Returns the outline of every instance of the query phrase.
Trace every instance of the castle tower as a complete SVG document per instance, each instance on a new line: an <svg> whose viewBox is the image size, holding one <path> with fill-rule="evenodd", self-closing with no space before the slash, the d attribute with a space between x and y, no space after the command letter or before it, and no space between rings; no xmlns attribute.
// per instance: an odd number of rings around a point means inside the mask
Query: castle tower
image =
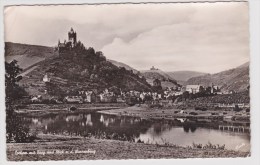
<svg viewBox="0 0 260 165"><path fill-rule="evenodd" d="M77 40L77 36L76 31L75 33L72 27L71 29L68 33L68 42L70 42L72 47L74 47L76 44Z"/></svg>

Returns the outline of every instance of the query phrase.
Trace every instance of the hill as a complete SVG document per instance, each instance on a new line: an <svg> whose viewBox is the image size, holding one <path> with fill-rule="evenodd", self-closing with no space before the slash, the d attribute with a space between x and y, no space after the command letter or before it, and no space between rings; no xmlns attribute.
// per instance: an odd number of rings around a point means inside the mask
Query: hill
<svg viewBox="0 0 260 165"><path fill-rule="evenodd" d="M159 79L161 81L162 87L164 90L167 87L174 87L179 86L179 85L176 80L169 75L165 72L159 69L155 69L157 70L145 70L141 71L141 75L144 76L149 84L152 84L155 79Z"/></svg>
<svg viewBox="0 0 260 165"><path fill-rule="evenodd" d="M207 74L207 73L198 72L194 71L176 71L172 72L166 72L168 75L176 79L178 83L183 83L187 81L189 79L193 77L201 76Z"/></svg>
<svg viewBox="0 0 260 165"><path fill-rule="evenodd" d="M251 63L247 62L237 67L238 68L242 68L249 67L249 64Z"/></svg>
<svg viewBox="0 0 260 165"><path fill-rule="evenodd" d="M108 61L115 65L119 67L123 67L127 70L131 71L132 69L133 73L134 73L145 77L146 81L151 85L152 85L154 80L157 79L158 79L162 82L161 83L164 90L166 87L175 87L179 85L175 79L167 73L163 71L158 69L159 70L147 70L139 71L121 62L116 61L108 59Z"/></svg>
<svg viewBox="0 0 260 165"><path fill-rule="evenodd" d="M127 70L131 70L136 74L139 72L135 69L126 64L124 64L124 63L109 59L106 59L113 64L118 67L123 67Z"/></svg>
<svg viewBox="0 0 260 165"><path fill-rule="evenodd" d="M96 51L92 48L85 48L82 43L79 42L72 52L68 52L68 59L58 55L60 54L52 48L40 46L10 43L6 43L6 49L5 58L14 59L18 61L18 64L23 64L24 72L20 75L23 75L23 79L20 81L20 85L24 87L29 94L34 95L40 94L44 96L47 90L48 95L66 95L70 93L72 94L81 90L90 90L101 91L107 88L115 89L124 91L135 90L143 91L141 90L152 91L151 87L144 78L140 77L132 72L125 69L117 67L106 59L102 52ZM48 75L50 82L43 82L43 76Z"/></svg>
<svg viewBox="0 0 260 165"><path fill-rule="evenodd" d="M208 86L212 84L220 86L222 90L233 90L237 92L245 91L248 88L249 84L249 62L235 68L231 69L221 72L214 74L209 74L201 76L190 78L187 82L187 84L199 84L203 85Z"/></svg>
<svg viewBox="0 0 260 165"><path fill-rule="evenodd" d="M25 69L32 66L33 65L50 57L55 55L54 50L54 48L50 47L34 45L23 44L17 43L6 42L5 45L5 61L10 62L15 59L16 60L18 61L18 65L23 69Z"/></svg>

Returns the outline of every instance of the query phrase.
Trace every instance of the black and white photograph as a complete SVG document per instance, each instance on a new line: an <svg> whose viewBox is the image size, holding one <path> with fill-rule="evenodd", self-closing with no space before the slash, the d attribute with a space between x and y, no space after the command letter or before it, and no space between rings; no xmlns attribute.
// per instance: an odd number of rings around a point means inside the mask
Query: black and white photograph
<svg viewBox="0 0 260 165"><path fill-rule="evenodd" d="M40 161L89 160L158 159L215 158L246 158L251 156L251 127L250 80L250 56L249 1L187 2L183 3L176 2L152 3L137 3L55 4L15 5L4 6L4 22L5 100L6 155L8 161Z"/></svg>

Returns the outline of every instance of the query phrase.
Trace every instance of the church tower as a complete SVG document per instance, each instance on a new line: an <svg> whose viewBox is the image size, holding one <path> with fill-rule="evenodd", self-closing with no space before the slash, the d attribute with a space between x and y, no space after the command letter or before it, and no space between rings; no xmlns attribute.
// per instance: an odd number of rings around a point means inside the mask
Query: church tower
<svg viewBox="0 0 260 165"><path fill-rule="evenodd" d="M72 27L71 29L68 33L68 42L70 42L72 47L74 47L76 44L77 40L77 36L76 31L75 33Z"/></svg>

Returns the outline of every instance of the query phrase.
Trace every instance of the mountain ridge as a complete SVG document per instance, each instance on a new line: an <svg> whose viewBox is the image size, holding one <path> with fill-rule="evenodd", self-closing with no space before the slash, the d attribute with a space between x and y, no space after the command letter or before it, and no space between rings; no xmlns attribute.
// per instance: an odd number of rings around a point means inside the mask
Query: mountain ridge
<svg viewBox="0 0 260 165"><path fill-rule="evenodd" d="M179 71L165 72L172 77L173 77L179 82L184 82L193 77L195 77L207 74L209 73L199 72L195 71L183 70L184 71Z"/></svg>
<svg viewBox="0 0 260 165"><path fill-rule="evenodd" d="M237 92L246 91L249 85L249 62L247 62L237 67L217 73L213 74L209 74L201 76L190 78L186 83L187 85L198 84L204 85L207 86L211 86L212 84L220 86L221 89L230 91L232 90Z"/></svg>

